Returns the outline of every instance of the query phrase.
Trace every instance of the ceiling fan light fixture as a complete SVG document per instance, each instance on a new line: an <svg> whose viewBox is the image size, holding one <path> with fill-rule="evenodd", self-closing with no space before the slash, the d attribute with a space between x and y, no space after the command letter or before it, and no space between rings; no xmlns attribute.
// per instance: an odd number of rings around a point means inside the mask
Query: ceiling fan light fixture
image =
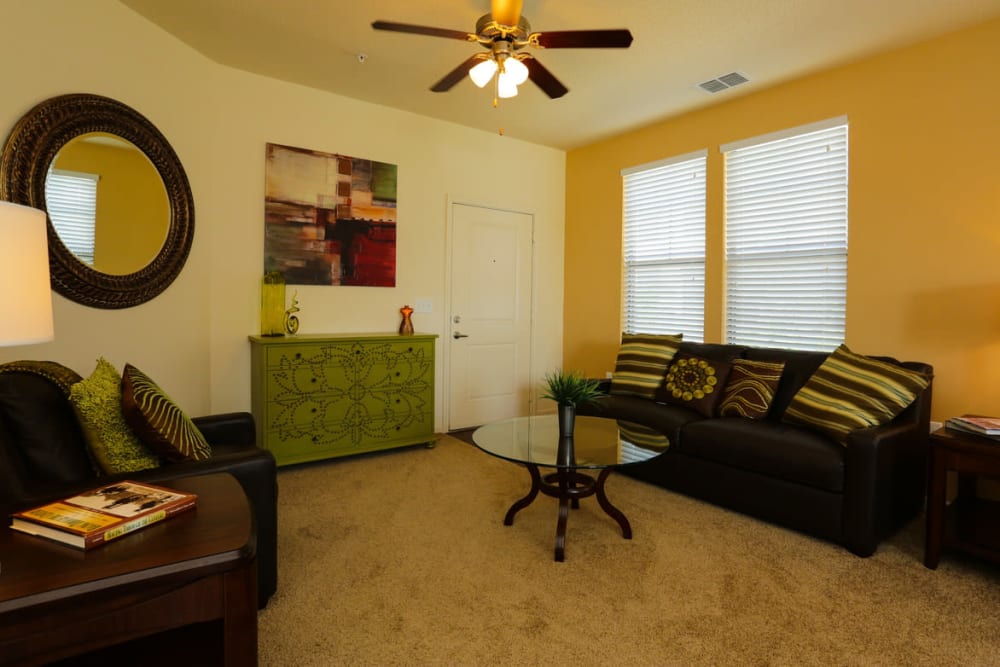
<svg viewBox="0 0 1000 667"><path fill-rule="evenodd" d="M515 85L520 85L527 81L529 74L528 68L518 59L511 57L504 62L505 74L512 80Z"/></svg>
<svg viewBox="0 0 1000 667"><path fill-rule="evenodd" d="M472 67L469 71L469 76L473 82L477 87L482 88L491 81L498 68L497 63L491 58L483 61Z"/></svg>
<svg viewBox="0 0 1000 667"><path fill-rule="evenodd" d="M502 98L508 98L516 96L518 94L517 85L514 78L505 72L501 72L497 80L497 97Z"/></svg>

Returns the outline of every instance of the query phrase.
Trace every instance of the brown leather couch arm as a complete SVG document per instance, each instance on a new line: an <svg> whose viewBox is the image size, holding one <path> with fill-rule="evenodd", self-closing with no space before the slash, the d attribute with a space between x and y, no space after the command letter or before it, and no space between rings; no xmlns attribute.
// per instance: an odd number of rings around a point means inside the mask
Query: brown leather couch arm
<svg viewBox="0 0 1000 667"><path fill-rule="evenodd" d="M255 446L255 440L256 436L254 418L249 412L232 412L222 414L198 417L193 418L192 421L205 437L210 445L242 445Z"/></svg>

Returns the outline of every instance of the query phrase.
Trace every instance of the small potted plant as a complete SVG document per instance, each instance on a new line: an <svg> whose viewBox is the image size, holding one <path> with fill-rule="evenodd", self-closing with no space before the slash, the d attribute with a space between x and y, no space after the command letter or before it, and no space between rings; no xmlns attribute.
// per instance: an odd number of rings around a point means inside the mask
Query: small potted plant
<svg viewBox="0 0 1000 667"><path fill-rule="evenodd" d="M555 401L558 406L560 437L569 437L573 435L576 406L599 399L604 394L598 389L599 384L597 380L586 378L578 371L565 372L560 370L545 375L544 380L547 390L543 397Z"/></svg>

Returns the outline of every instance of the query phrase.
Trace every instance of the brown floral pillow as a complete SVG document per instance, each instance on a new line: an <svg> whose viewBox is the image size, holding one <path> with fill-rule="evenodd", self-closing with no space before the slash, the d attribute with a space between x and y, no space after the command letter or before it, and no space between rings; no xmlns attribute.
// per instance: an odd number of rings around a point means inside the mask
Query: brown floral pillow
<svg viewBox="0 0 1000 667"><path fill-rule="evenodd" d="M784 362L771 362L737 359L732 362L731 373L722 395L718 410L719 416L743 417L749 419L764 419L768 413L784 369Z"/></svg>
<svg viewBox="0 0 1000 667"><path fill-rule="evenodd" d="M730 372L731 362L710 360L678 352L669 368L665 380L666 402L685 406L707 417L713 416Z"/></svg>

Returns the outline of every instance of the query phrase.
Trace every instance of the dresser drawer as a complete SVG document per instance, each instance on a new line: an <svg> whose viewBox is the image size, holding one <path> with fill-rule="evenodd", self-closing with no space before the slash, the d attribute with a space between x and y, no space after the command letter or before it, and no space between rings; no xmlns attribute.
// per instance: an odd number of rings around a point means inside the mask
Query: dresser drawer
<svg viewBox="0 0 1000 667"><path fill-rule="evenodd" d="M312 429L280 429L270 432L266 439L267 445L274 455L279 465L354 454L434 441L433 413L422 413L403 420L379 418L356 424L338 423L316 424Z"/></svg>
<svg viewBox="0 0 1000 667"><path fill-rule="evenodd" d="M291 345L285 344L267 347L265 351L265 365L269 368L279 368L302 364L323 363L324 351L325 346L317 344Z"/></svg>

